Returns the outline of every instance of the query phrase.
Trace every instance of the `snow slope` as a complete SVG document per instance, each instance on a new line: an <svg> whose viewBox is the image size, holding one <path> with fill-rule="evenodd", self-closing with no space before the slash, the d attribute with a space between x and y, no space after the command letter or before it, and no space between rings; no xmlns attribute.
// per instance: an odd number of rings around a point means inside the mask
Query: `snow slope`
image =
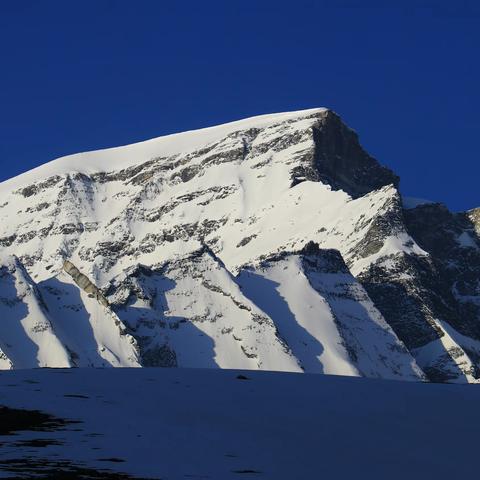
<svg viewBox="0 0 480 480"><path fill-rule="evenodd" d="M207 478L213 480L252 478L278 480L330 478L340 479L363 478L379 480L475 478L477 469L477 439L480 395L478 386L446 385L339 377L335 376L203 369L110 369L28 370L5 372L0 376L1 403L8 407L41 410L58 418L79 421L50 431L24 431L1 437L0 478L37 472L37 478L49 478L48 470L58 475L70 471L72 478L93 478L85 475L97 473L95 478L142 478L177 480L188 478ZM8 427L0 409L1 428ZM124 472L125 476L113 477L113 472ZM78 476L81 467L85 476Z"/></svg>
<svg viewBox="0 0 480 480"><path fill-rule="evenodd" d="M311 243L299 254L293 254L267 259L257 267L247 269L239 274L239 282L244 293L267 312L271 318L276 320L279 331L298 359L306 372L389 378L417 379L422 377L421 371L375 307L362 287L349 272L337 251L319 250L316 244Z"/></svg>
<svg viewBox="0 0 480 480"><path fill-rule="evenodd" d="M57 335L70 354L72 366L79 367L86 367L127 366L132 367L139 366L137 346L133 337L125 332L125 327L115 313L101 304L95 299L77 287L71 278L67 273L63 272L55 277L40 283L39 287L46 304L49 308L51 323Z"/></svg>
<svg viewBox="0 0 480 480"><path fill-rule="evenodd" d="M0 366L4 368L28 368L34 366L70 367L70 363L67 351L55 334L49 317L48 310L41 297L37 288L26 271L16 257L11 257L4 260L4 264L0 270L0 290L1 294L0 311L0 350Z"/></svg>

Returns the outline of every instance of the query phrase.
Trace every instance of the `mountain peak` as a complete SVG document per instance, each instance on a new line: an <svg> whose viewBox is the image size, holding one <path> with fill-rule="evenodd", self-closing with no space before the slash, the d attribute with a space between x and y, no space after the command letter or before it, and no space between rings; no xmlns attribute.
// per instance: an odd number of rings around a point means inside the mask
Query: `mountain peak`
<svg viewBox="0 0 480 480"><path fill-rule="evenodd" d="M241 130L258 129L284 122L294 122L321 116L331 110L321 107L297 111L260 115L209 127L162 136L139 142L122 146L73 154L58 158L18 176L0 183L0 192L7 192L19 188L23 185L44 180L51 177L75 172L89 174L125 169L143 163L156 157L184 154L197 150Z"/></svg>

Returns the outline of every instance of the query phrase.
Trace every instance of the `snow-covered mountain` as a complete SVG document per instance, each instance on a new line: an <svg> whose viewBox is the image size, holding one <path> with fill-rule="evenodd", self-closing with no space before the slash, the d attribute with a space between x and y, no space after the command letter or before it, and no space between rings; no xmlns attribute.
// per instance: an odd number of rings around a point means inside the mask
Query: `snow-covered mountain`
<svg viewBox="0 0 480 480"><path fill-rule="evenodd" d="M0 369L45 366L166 366L280 370L416 380L477 382L480 359L480 210L453 214L442 205L419 201L403 202L398 190L398 177L363 150L355 133L327 108L302 111L262 116L205 129L166 136L133 145L64 157L0 184Z"/></svg>

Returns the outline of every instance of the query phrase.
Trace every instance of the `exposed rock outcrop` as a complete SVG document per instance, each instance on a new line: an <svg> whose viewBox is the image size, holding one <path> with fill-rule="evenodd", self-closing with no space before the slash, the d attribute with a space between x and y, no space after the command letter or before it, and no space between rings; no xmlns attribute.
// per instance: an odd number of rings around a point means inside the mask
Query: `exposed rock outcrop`
<svg viewBox="0 0 480 480"><path fill-rule="evenodd" d="M70 275L78 286L89 295L97 299L100 304L106 307L110 306L109 305L108 301L99 289L89 280L87 276L81 273L77 267L67 260L63 263L63 267L64 271Z"/></svg>

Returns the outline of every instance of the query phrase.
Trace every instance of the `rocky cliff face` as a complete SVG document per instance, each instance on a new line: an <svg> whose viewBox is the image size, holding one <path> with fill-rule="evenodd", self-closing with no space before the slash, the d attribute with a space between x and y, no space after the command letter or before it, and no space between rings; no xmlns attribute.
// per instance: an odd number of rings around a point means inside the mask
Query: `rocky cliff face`
<svg viewBox="0 0 480 480"><path fill-rule="evenodd" d="M356 134L328 109L263 116L208 129L173 135L125 147L65 157L0 185L0 247L5 257L15 253L43 303L52 331L72 365L143 365L266 369L456 382L477 381L480 358L480 273L478 210L454 215L441 205L429 204L406 210L397 189L398 177L367 154L360 145ZM0 347L5 358L3 368L25 366L15 361L13 351L24 348L22 343L12 343L0 334ZM9 315L21 324L33 315L30 310ZM39 359L32 357L29 366L40 365ZM11 298L0 289L0 301Z"/></svg>

